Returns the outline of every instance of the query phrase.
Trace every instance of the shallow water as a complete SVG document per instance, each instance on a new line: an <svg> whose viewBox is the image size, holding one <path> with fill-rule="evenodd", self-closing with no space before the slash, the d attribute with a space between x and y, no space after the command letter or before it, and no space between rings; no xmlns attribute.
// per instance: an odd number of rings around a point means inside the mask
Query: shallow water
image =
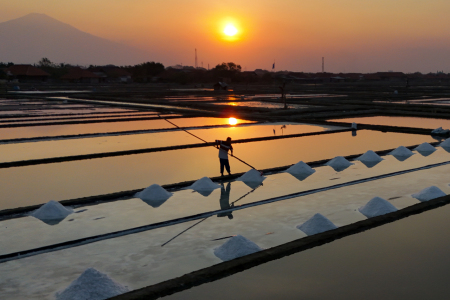
<svg viewBox="0 0 450 300"><path fill-rule="evenodd" d="M342 122L347 122L351 123L353 122L363 124L394 126L406 127L421 128L435 129L441 127L445 129L450 129L450 120L444 119L421 118L413 117L401 117L379 116L374 117L365 117L355 118L335 119L329 120L327 121Z"/></svg>
<svg viewBox="0 0 450 300"><path fill-rule="evenodd" d="M183 131L168 132L98 137L78 139L45 141L13 144L0 144L0 151L2 155L0 158L0 162L5 162L66 156L140 149L163 147L179 145L203 143L201 141ZM200 129L189 131L210 143L219 138L224 140L230 136L234 139L243 139L261 137L272 136L277 132L287 134L294 134L325 131L326 128L314 125L292 125L280 122L278 123L263 125L253 125L222 128ZM286 126L282 130L279 128Z"/></svg>
<svg viewBox="0 0 450 300"><path fill-rule="evenodd" d="M212 103L210 104L219 105L240 106L252 107L261 108L279 109L284 108L284 103L267 102L253 101L245 101L243 102L220 102ZM295 104L288 104L288 108L299 109L303 108L316 107L314 106Z"/></svg>
<svg viewBox="0 0 450 300"><path fill-rule="evenodd" d="M164 202L145 202L137 198L75 208L82 213L71 214L59 224L50 226L32 217L27 217L6 221L0 221L1 226L7 227L10 232L20 232L20 234L2 237L6 245L0 249L0 254L4 254L52 244L131 228L222 209L226 209L267 199L346 183L394 172L401 171L450 160L450 154L440 151L431 157L423 157L416 155L404 162L400 162L391 156L377 166L369 169L359 162L346 170L338 173L329 167L318 167L313 175L302 181L298 180L290 174L282 173L267 176L262 185L254 190L241 181L224 183L222 188L212 191L210 195L205 196L191 190L174 191L174 195ZM365 217L353 211L376 196L386 198L399 209L417 203L410 195L432 185L438 185L445 193L450 193L445 175L450 169L450 165L426 170L418 171L396 176L297 197L270 204L245 209L247 214L257 214L254 212L273 210L271 219L285 223L284 216L289 216L289 211L295 211L295 225L303 224L314 212L320 212L340 226L364 219ZM220 219L226 223L235 216L243 216L240 210L224 213ZM93 227L93 221L98 221L103 220ZM259 222L255 217L255 223Z"/></svg>
<svg viewBox="0 0 450 300"><path fill-rule="evenodd" d="M337 299L409 299L413 300L432 299L448 299L447 283L449 276L450 260L447 255L450 250L450 228L448 218L450 211L450 205L445 206L400 220L311 249L270 262L258 266L211 283L205 284L162 299L169 300L211 299L212 295L216 299Z"/></svg>
<svg viewBox="0 0 450 300"><path fill-rule="evenodd" d="M78 121L82 122L93 121L105 121L125 119L142 118L152 118L152 117L156 118L157 117L156 113L151 115L147 115L141 116L143 115L127 116L122 117L120 116L98 117L94 118L72 119L66 118L62 120L44 120L46 119L37 120L35 119L31 121L26 121L23 123L32 124L48 123L57 122L69 122ZM175 114L161 114L160 116L164 118L169 117L181 116L183 115ZM20 124L20 122L2 122L1 125L14 124Z"/></svg>
<svg viewBox="0 0 450 300"><path fill-rule="evenodd" d="M88 267L93 267L108 274L117 281L134 289L164 281L221 262L213 253L213 249L224 243L227 239L215 240L221 238L241 234L265 249L307 236L295 227L319 211L337 225L341 226L365 219L356 209L376 195L386 198L401 196L391 201L399 209L418 202L409 195L433 183L449 194L450 190L444 178L450 167L446 166L399 176L396 181L390 178L246 209L233 212L233 219L214 216L195 226L162 247L168 241L197 222L193 221L140 233L0 264L0 294L3 299L53 299L55 292L66 287ZM385 288L374 291L381 284L393 290L400 284L405 287L403 293L414 288L408 286L411 272L420 283L419 288L440 279L439 287L431 286L438 292L445 288L447 263L441 267L448 247L442 245L442 239L449 235L445 230L448 226L448 209L438 215L426 213L399 221L313 249L297 254L304 257L286 264L278 260L229 277L232 282L218 281L219 287L208 291L205 300L222 289L222 282L227 287L233 286L245 299L252 298L254 292L263 290L261 283L270 289L268 300L289 295L295 300L299 294L305 296L324 295L321 299L334 299L336 295L344 295L340 299L367 299L367 291L378 296L370 299L387 299ZM21 224L16 220L0 222L0 234L8 237L11 247L26 246L39 241L35 234L39 232L43 237L40 242L78 236L83 233L103 232L115 228L155 221L159 211L136 199L87 207L87 211L72 215L58 225L49 226L31 217ZM182 195L172 207L174 213L202 207L198 194L189 195L185 190L186 201L182 202ZM219 207L219 193L214 200L205 198L202 205ZM237 282L245 283L247 278L252 278L248 282L257 282L255 290L251 283L243 285L250 287L248 292L242 290ZM233 200L240 196L233 183L230 196ZM377 236L366 234L387 228ZM189 299L184 292L173 296ZM254 270L257 274L259 270L260 277L245 273ZM384 275L384 269L396 271L390 275ZM430 277L437 276L432 280L424 280L423 273ZM240 274L245 276L235 281L234 277ZM266 269L259 269L270 264L275 264ZM211 285L204 285L199 287L209 289ZM287 291L288 287L295 288L293 292ZM281 276L280 280L289 283L280 282L273 286ZM363 241L354 240L362 235ZM191 299L204 299L201 295ZM170 204L171 198L161 208ZM382 276L393 276L386 280ZM358 281L358 287L351 286ZM403 220L411 220L406 225ZM15 234L7 234L12 229ZM421 293L430 293L427 289Z"/></svg>
<svg viewBox="0 0 450 300"><path fill-rule="evenodd" d="M144 121L112 122L108 123L80 124L44 126L38 126L14 128L0 128L0 135L3 139L26 138L49 136L70 135L96 133L113 132L136 130L145 130L167 128L173 128L175 127L164 120L146 120ZM170 121L181 127L201 126L212 125L220 125L229 124L229 118L180 118ZM254 122L237 119L238 124L245 123L252 123Z"/></svg>
<svg viewBox="0 0 450 300"><path fill-rule="evenodd" d="M0 169L0 182L9 182L0 191L1 209L44 203L50 200L61 200L142 188L146 187L154 183L161 185L198 179L205 176L211 177L220 175L217 150L212 147L206 147L113 157L31 166ZM236 156L259 169L263 169L294 164L301 160L307 162L347 155L363 153L369 150L382 150L434 141L431 137L418 135L393 133L385 133L363 130L358 132L357 138L349 132L268 141L234 144L234 152ZM235 173L248 171L250 167L230 157L231 171Z"/></svg>
<svg viewBox="0 0 450 300"><path fill-rule="evenodd" d="M93 117L91 118L98 117L106 118L121 117L129 116L152 115L157 115L158 113L159 112L145 111L131 111L133 112L129 112L110 114L95 114L97 113L81 115L83 114L78 115L68 114L70 115L52 116L34 116L28 117L8 118L2 119L2 122L9 121L20 121L27 122L36 120L40 120L44 121L50 119L58 118L59 119L68 119L84 117Z"/></svg>

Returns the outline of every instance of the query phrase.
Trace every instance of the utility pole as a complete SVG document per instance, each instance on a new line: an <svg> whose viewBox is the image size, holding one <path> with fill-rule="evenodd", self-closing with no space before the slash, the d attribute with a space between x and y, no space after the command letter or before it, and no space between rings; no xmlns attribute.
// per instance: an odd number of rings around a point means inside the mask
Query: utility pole
<svg viewBox="0 0 450 300"><path fill-rule="evenodd" d="M324 57L322 57L322 73L324 73Z"/></svg>
<svg viewBox="0 0 450 300"><path fill-rule="evenodd" d="M195 47L195 68L197 69L198 68L197 57L197 50Z"/></svg>

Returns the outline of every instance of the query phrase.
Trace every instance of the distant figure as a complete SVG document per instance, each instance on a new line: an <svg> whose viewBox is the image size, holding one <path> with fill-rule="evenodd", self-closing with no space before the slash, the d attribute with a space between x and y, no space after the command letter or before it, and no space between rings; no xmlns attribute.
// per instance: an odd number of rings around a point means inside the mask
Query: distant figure
<svg viewBox="0 0 450 300"><path fill-rule="evenodd" d="M274 135L276 135L276 132L274 128L273 131Z"/></svg>
<svg viewBox="0 0 450 300"><path fill-rule="evenodd" d="M281 91L281 101L284 102L284 109L287 109L286 97L285 92L285 88L286 82L283 82L283 85L279 87Z"/></svg>
<svg viewBox="0 0 450 300"><path fill-rule="evenodd" d="M218 140L215 141L217 146L219 150L220 168L221 176L223 176L224 168L225 167L229 175L231 175L229 162L228 157L228 151L231 150L231 155L233 155L233 148L231 144L231 139L229 136L226 141Z"/></svg>
<svg viewBox="0 0 450 300"><path fill-rule="evenodd" d="M232 203L230 206L229 201L229 200L231 188L231 182L228 182L226 188L224 186L222 182L221 185L222 185L221 189L220 204L221 210L226 210L234 207L234 205ZM224 212L226 213L221 213L217 214L217 217L223 217L227 216L229 219L233 219L233 217L232 212Z"/></svg>

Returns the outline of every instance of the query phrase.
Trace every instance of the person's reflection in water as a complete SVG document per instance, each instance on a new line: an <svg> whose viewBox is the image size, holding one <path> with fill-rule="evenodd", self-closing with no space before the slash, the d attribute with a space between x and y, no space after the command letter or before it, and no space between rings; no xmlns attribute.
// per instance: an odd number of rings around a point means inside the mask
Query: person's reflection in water
<svg viewBox="0 0 450 300"><path fill-rule="evenodd" d="M234 207L234 204L229 204L230 193L231 189L231 182L228 182L226 188L225 188L223 183L221 183L221 189L220 204L221 210L226 210ZM217 214L217 217L223 217L227 216L229 219L233 219L233 217L232 212L224 212L226 213L221 213Z"/></svg>

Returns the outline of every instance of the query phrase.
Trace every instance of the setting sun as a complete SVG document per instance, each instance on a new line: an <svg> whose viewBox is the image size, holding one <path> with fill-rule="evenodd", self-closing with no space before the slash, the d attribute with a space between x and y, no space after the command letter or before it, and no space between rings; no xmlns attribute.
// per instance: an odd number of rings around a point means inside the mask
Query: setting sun
<svg viewBox="0 0 450 300"><path fill-rule="evenodd" d="M233 36L237 34L238 32L238 31L235 26L234 26L230 24L225 27L223 32L228 36Z"/></svg>
<svg viewBox="0 0 450 300"><path fill-rule="evenodd" d="M233 117L229 118L229 124L232 125L236 125L237 123L237 119Z"/></svg>

